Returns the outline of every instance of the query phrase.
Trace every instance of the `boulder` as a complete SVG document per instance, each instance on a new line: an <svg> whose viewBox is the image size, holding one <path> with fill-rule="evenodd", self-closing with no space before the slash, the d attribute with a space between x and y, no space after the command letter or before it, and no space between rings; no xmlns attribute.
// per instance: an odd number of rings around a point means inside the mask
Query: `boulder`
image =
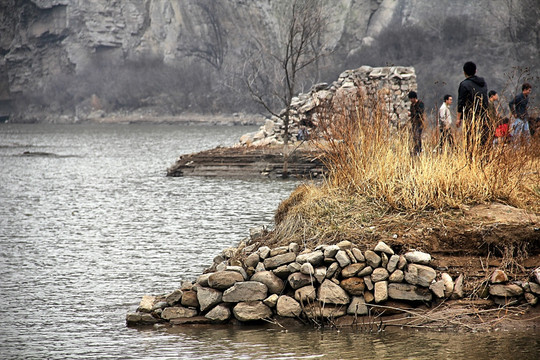
<svg viewBox="0 0 540 360"><path fill-rule="evenodd" d="M214 322L224 322L230 319L231 317L231 312L228 306L224 304L219 304L210 310L205 316L207 318Z"/></svg>
<svg viewBox="0 0 540 360"><path fill-rule="evenodd" d="M346 278L355 276L357 273L365 268L365 263L354 263L349 265L342 269L341 274L342 277Z"/></svg>
<svg viewBox="0 0 540 360"><path fill-rule="evenodd" d="M338 262L339 266L343 268L347 266L351 263L351 261L349 257L346 252L347 251L341 250L340 250L336 253L335 258L337 262Z"/></svg>
<svg viewBox="0 0 540 360"><path fill-rule="evenodd" d="M276 306L276 311L279 316L288 317L298 317L302 313L302 309L300 305L296 300L291 297L286 295L283 295L278 298Z"/></svg>
<svg viewBox="0 0 540 360"><path fill-rule="evenodd" d="M531 292L537 295L540 295L540 285L536 283L532 282L529 282L529 287Z"/></svg>
<svg viewBox="0 0 540 360"><path fill-rule="evenodd" d="M441 298L445 297L445 285L443 280L440 280L433 283L429 286L429 290L431 290L436 297Z"/></svg>
<svg viewBox="0 0 540 360"><path fill-rule="evenodd" d="M386 301L388 298L388 282L386 281L379 281L374 284L374 295L375 303L380 303Z"/></svg>
<svg viewBox="0 0 540 360"><path fill-rule="evenodd" d="M428 289L405 283L389 283L388 286L388 296L393 299L397 300L418 301L432 301L432 294Z"/></svg>
<svg viewBox="0 0 540 360"><path fill-rule="evenodd" d="M271 249L270 248L266 246L261 246L257 251L257 252L262 260L266 259L270 254Z"/></svg>
<svg viewBox="0 0 540 360"><path fill-rule="evenodd" d="M300 248L299 244L295 242L291 242L288 247L289 251L294 253L298 253L300 249Z"/></svg>
<svg viewBox="0 0 540 360"><path fill-rule="evenodd" d="M399 270L403 270L407 264L407 262L406 258L402 255L400 255L397 267Z"/></svg>
<svg viewBox="0 0 540 360"><path fill-rule="evenodd" d="M308 285L303 287L296 290L295 293L294 297L298 302L305 303L309 303L315 301L317 295L316 294L316 289L312 285Z"/></svg>
<svg viewBox="0 0 540 360"><path fill-rule="evenodd" d="M331 281L327 279L319 286L317 297L319 301L325 304L338 304L336 305L344 304L348 304L350 300L345 290L338 285Z"/></svg>
<svg viewBox="0 0 540 360"><path fill-rule="evenodd" d="M282 279L281 279L272 272L270 271L262 271L256 273L251 277L251 281L257 281L267 286L269 294L279 294L285 289L285 284Z"/></svg>
<svg viewBox="0 0 540 360"><path fill-rule="evenodd" d="M301 265L299 263L295 262L294 262L287 265L287 268L290 273L299 272L301 268Z"/></svg>
<svg viewBox="0 0 540 360"><path fill-rule="evenodd" d="M252 253L246 258L245 263L246 266L255 268L259 262L260 260L259 254L255 253Z"/></svg>
<svg viewBox="0 0 540 360"><path fill-rule="evenodd" d="M346 250L345 251L351 262L352 263L356 263L358 262L352 251L353 250L348 249Z"/></svg>
<svg viewBox="0 0 540 360"><path fill-rule="evenodd" d="M243 275L235 271L219 271L211 274L208 278L208 287L220 290L224 290L229 288L237 282L245 281Z"/></svg>
<svg viewBox="0 0 540 360"><path fill-rule="evenodd" d="M404 279L404 275L403 271L398 269L399 270L396 270L392 273L390 274L389 279L388 277L389 282L398 283L402 282Z"/></svg>
<svg viewBox="0 0 540 360"><path fill-rule="evenodd" d="M177 303L181 300L183 292L181 289L176 289L178 290L175 290L170 294L166 296L165 300L169 306L175 305Z"/></svg>
<svg viewBox="0 0 540 360"><path fill-rule="evenodd" d="M346 240L342 241L341 241L337 244L336 244L340 249L341 250L348 250L352 249L352 243L350 241Z"/></svg>
<svg viewBox="0 0 540 360"><path fill-rule="evenodd" d="M312 278L308 275L306 275L298 272L290 275L289 275L288 279L288 283L289 283L293 290L295 290L304 286L312 284Z"/></svg>
<svg viewBox="0 0 540 360"><path fill-rule="evenodd" d="M276 294L272 294L264 300L263 299L263 303L267 306L271 308L273 308L276 306L279 296Z"/></svg>
<svg viewBox="0 0 540 360"><path fill-rule="evenodd" d="M272 314L272 310L268 306L264 305L261 301L251 301L249 302L241 302L236 305L233 309L233 313L236 319L246 322L249 321L254 321L271 318Z"/></svg>
<svg viewBox="0 0 540 360"><path fill-rule="evenodd" d="M346 315L348 306L340 305L334 305L326 304L322 305L318 303L312 303L314 304L309 304L304 307L304 311L306 315L310 318L335 318L340 317Z"/></svg>
<svg viewBox="0 0 540 360"><path fill-rule="evenodd" d="M327 273L327 268L325 267L317 267L315 270L314 276L316 280L320 283L322 283L326 277Z"/></svg>
<svg viewBox="0 0 540 360"><path fill-rule="evenodd" d="M181 305L185 306L186 307L199 307L199 303L197 297L197 292L196 292L192 290L188 291L185 291L181 299Z"/></svg>
<svg viewBox="0 0 540 360"><path fill-rule="evenodd" d="M373 270L374 269L370 266L366 266L364 269L360 270L357 274L357 276L362 277L367 276L372 274Z"/></svg>
<svg viewBox="0 0 540 360"><path fill-rule="evenodd" d="M239 273L243 276L244 280L247 280L248 278L247 274L243 267L241 266L228 266L224 269L227 271L235 271Z"/></svg>
<svg viewBox="0 0 540 360"><path fill-rule="evenodd" d="M389 273L393 273L397 268L397 267L399 260L399 256L397 255L392 255L389 259L388 263L386 267Z"/></svg>
<svg viewBox="0 0 540 360"><path fill-rule="evenodd" d="M281 246L270 250L270 257L276 257L274 256L285 254L289 252L289 247L287 246Z"/></svg>
<svg viewBox="0 0 540 360"><path fill-rule="evenodd" d="M144 295L141 300L137 309L138 312L145 312L149 313L153 310L154 306L154 304L158 302L158 298L155 296L148 295Z"/></svg>
<svg viewBox="0 0 540 360"><path fill-rule="evenodd" d="M264 264L263 262L259 262L256 266L255 268L255 272L266 271L266 267L265 269Z"/></svg>
<svg viewBox="0 0 540 360"><path fill-rule="evenodd" d="M431 261L431 256L430 254L419 251L413 251L409 252L404 255L406 260L410 263L422 264L426 265L430 263Z"/></svg>
<svg viewBox="0 0 540 360"><path fill-rule="evenodd" d="M267 297L268 287L262 283L255 281L247 281L245 282L238 282L228 289L224 291L222 298L222 302L247 302L252 301L263 300Z"/></svg>
<svg viewBox="0 0 540 360"><path fill-rule="evenodd" d="M371 278L374 283L381 282L379 281L384 281L388 279L389 275L388 271L384 268L379 267L379 268L374 269L371 275Z"/></svg>
<svg viewBox="0 0 540 360"><path fill-rule="evenodd" d="M300 264L308 263L312 265L313 266L318 266L322 264L323 263L324 255L323 251L319 250L299 255L296 257L296 261Z"/></svg>
<svg viewBox="0 0 540 360"><path fill-rule="evenodd" d="M168 307L163 310L161 314L161 318L168 320L176 318L180 318L193 317L198 315L198 314L197 310L184 307L180 306L177 306L173 307Z"/></svg>
<svg viewBox="0 0 540 360"><path fill-rule="evenodd" d="M287 253L264 259L264 265L266 269L274 269L282 265L285 265L295 261L296 259L296 254L291 252L287 252Z"/></svg>
<svg viewBox="0 0 540 360"><path fill-rule="evenodd" d="M335 258L335 257L337 253L340 249L339 246L335 245L328 245L330 246L326 246L324 250L324 257L327 258Z"/></svg>
<svg viewBox="0 0 540 360"><path fill-rule="evenodd" d="M498 284L508 282L508 277L505 272L499 269L496 269L492 274L490 278L490 283L494 284Z"/></svg>
<svg viewBox="0 0 540 360"><path fill-rule="evenodd" d="M369 250L367 250L364 254L365 260L366 258L366 263L374 269L378 267L381 263L381 257L373 251Z"/></svg>
<svg viewBox="0 0 540 360"><path fill-rule="evenodd" d="M433 268L426 266L412 263L408 265L407 271L405 273L405 281L410 284L415 285L419 285L425 287L429 287L431 283L436 277L436 272Z"/></svg>
<svg viewBox="0 0 540 360"><path fill-rule="evenodd" d="M452 297L453 299L457 299L462 298L464 294L463 291L463 278L464 280L463 274L460 274L456 280L454 284L454 288L452 293Z"/></svg>
<svg viewBox="0 0 540 360"><path fill-rule="evenodd" d="M328 266L326 273L326 278L332 278L340 268L338 262L334 262Z"/></svg>
<svg viewBox="0 0 540 360"><path fill-rule="evenodd" d="M142 313L128 313L126 316L126 322L128 326L131 325L135 325L141 323L141 317Z"/></svg>
<svg viewBox="0 0 540 360"><path fill-rule="evenodd" d="M365 288L370 291L372 291L374 287L373 282L371 279L371 276L364 276L363 279L365 284Z"/></svg>
<svg viewBox="0 0 540 360"><path fill-rule="evenodd" d="M349 294L358 296L363 295L365 288L365 284L364 279L357 277L351 277L345 279L341 281L340 285L343 289L349 293Z"/></svg>
<svg viewBox="0 0 540 360"><path fill-rule="evenodd" d="M383 241L379 241L374 250L375 251L381 252L390 255L394 255L394 251L385 243Z"/></svg>
<svg viewBox="0 0 540 360"><path fill-rule="evenodd" d="M307 262L303 264L302 264L300 268L300 272L307 275L313 275L314 273L314 268L312 264L308 262Z"/></svg>
<svg viewBox="0 0 540 360"><path fill-rule="evenodd" d="M454 288L454 282L451 276L447 273L442 273L441 276L441 280L443 280L445 289L445 296L449 297L452 293Z"/></svg>
<svg viewBox="0 0 540 360"><path fill-rule="evenodd" d="M358 262L365 262L365 258L362 252L358 248L354 248L351 250L353 254L357 261Z"/></svg>
<svg viewBox="0 0 540 360"><path fill-rule="evenodd" d="M198 284L204 287L209 287L209 286L208 282L209 278L213 273L207 273L199 276L196 281L196 284Z"/></svg>
<svg viewBox="0 0 540 360"><path fill-rule="evenodd" d="M287 278L291 273L291 271L289 267L290 264L286 265L282 265L272 270L273 273L280 278L283 279Z"/></svg>
<svg viewBox="0 0 540 360"><path fill-rule="evenodd" d="M490 285L489 288L489 294L494 296L505 297L513 297L522 295L524 291L522 287L516 284L496 284L494 285Z"/></svg>
<svg viewBox="0 0 540 360"><path fill-rule="evenodd" d="M222 292L218 290L210 288L204 287L199 287L197 291L197 300L198 300L201 312L204 312L218 304L222 301Z"/></svg>
<svg viewBox="0 0 540 360"><path fill-rule="evenodd" d="M389 261L388 255L385 253L381 253L381 263L380 267L386 268Z"/></svg>
<svg viewBox="0 0 540 360"><path fill-rule="evenodd" d="M352 315L364 315L368 314L368 308L367 308L365 300L363 296L356 296L354 297L353 297L347 309L347 314Z"/></svg>
<svg viewBox="0 0 540 360"><path fill-rule="evenodd" d="M540 284L540 266L532 271L531 278L538 284Z"/></svg>

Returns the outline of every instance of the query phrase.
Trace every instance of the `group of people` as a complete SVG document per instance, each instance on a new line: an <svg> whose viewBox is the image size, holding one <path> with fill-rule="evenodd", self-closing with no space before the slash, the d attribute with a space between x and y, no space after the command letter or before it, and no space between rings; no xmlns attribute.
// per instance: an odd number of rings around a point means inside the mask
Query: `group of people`
<svg viewBox="0 0 540 360"><path fill-rule="evenodd" d="M491 144L493 137L495 143L506 141L510 138L523 138L528 141L531 134L529 123L528 103L532 87L529 83L522 84L522 92L514 97L509 103L509 108L514 120L510 126L510 120L499 115L497 108L498 96L497 92L492 90L488 93L486 80L476 75L476 65L472 62L466 62L463 67L465 78L460 84L458 90L457 116L455 124L458 129L464 123L467 152L472 153L475 149L479 149ZM413 154L418 156L422 151L422 135L425 117L425 107L415 91L410 91L408 97L411 103L409 112L410 116L413 145ZM454 143L451 128L453 123L450 108L454 98L450 95L445 95L438 112L439 141L438 148L442 149L445 145L452 147Z"/></svg>

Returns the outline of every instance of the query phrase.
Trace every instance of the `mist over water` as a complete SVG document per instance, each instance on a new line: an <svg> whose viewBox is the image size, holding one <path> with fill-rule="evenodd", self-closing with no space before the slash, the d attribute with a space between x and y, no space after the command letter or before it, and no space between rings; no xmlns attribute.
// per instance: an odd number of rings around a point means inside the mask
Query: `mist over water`
<svg viewBox="0 0 540 360"><path fill-rule="evenodd" d="M169 358L211 359L220 358L250 359L301 358L466 358L469 353L459 349L478 349L471 358L486 359L511 358L513 346L519 345L522 359L534 358L540 346L536 334L485 334L479 338L456 334L408 333L388 331L381 334L349 331L294 329L286 332L259 327L189 327L170 330L131 329L125 326L125 315L136 308L143 294L168 293L180 286L181 280L194 280L222 249L235 245L247 236L251 227L271 224L274 212L280 201L286 198L298 183L293 181L242 180L199 178L167 178L164 173L179 155L223 145L232 145L244 132L255 131L255 127L189 126L175 125L39 125L0 124L0 292L1 296L0 357L8 359Z"/></svg>

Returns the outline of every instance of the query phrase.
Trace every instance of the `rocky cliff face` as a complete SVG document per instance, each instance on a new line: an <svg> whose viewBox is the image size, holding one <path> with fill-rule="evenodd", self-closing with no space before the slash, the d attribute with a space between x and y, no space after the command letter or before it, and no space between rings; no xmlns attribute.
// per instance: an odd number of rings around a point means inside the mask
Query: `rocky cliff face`
<svg viewBox="0 0 540 360"><path fill-rule="evenodd" d="M105 66L116 66L121 68L125 65L152 59L152 66L166 66L213 74L209 79L208 92L216 91L215 75L222 80L227 72L242 66L250 39L255 38L271 47L277 47L282 37L280 26L285 20L284 6L289 0L272 1L220 0L136 0L129 1L113 0L4 0L0 6L0 98L3 113L19 99L31 100L38 92L56 91L49 84L63 77L77 77L80 86L86 86L83 76L90 76L88 69L99 69ZM333 78L348 66L361 66L362 58L369 58L366 53L377 41L379 35L390 27L411 25L432 26L447 15L474 17L477 25L491 24L491 28L496 28L496 23L482 16L488 3L495 1L482 0L474 2L445 0L436 2L416 0L336 0L323 1L328 22L322 41L332 53L326 64L326 73ZM402 44L406 47L424 46L420 38L416 44ZM48 106L55 110L52 101L42 101L41 106ZM66 111L60 105L56 111ZM378 59L383 66L386 59ZM395 65L416 65L408 63Z"/></svg>

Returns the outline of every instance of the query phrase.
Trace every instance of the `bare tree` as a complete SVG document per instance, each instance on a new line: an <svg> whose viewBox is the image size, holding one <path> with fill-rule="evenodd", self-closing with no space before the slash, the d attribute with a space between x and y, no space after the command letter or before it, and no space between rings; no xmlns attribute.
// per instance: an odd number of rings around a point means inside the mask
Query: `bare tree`
<svg viewBox="0 0 540 360"><path fill-rule="evenodd" d="M283 26L280 30L282 35L278 45L277 50L269 48L270 44L266 44L259 39L253 39L257 51L248 57L245 82L253 99L262 106L271 114L283 120L284 129L284 154L282 177L288 177L288 147L292 100L297 92L302 79L308 79L315 80L318 75L318 60L324 55L324 47L321 40L326 24L324 20L321 0L294 0L287 4L283 18ZM308 70L312 71L311 76L305 74ZM276 108L282 110L277 112Z"/></svg>
<svg viewBox="0 0 540 360"><path fill-rule="evenodd" d="M490 3L489 11L496 21L502 25L509 43L513 48L513 53L518 61L524 59L528 62L530 56L531 60L535 55L540 45L540 3L536 0L504 0L499 3Z"/></svg>
<svg viewBox="0 0 540 360"><path fill-rule="evenodd" d="M291 106L292 100L296 93L301 80L301 73L309 67L315 65L324 52L321 36L325 28L321 0L294 0L288 5L282 32L282 37L277 50L270 50L269 45L262 42L258 39L254 39L257 52L251 55L247 65L247 74L244 80L254 100L264 107L271 114L282 119L284 124L284 144L288 145ZM317 69L312 69L315 77L317 76ZM283 110L279 112L275 110L277 106Z"/></svg>
<svg viewBox="0 0 540 360"><path fill-rule="evenodd" d="M227 45L226 32L221 23L219 15L221 10L219 4L214 0L198 0L195 5L199 8L208 25L208 29L206 34L202 34L201 38L192 39L180 49L186 52L188 56L196 57L206 61L217 70L220 70L223 65L228 46Z"/></svg>

